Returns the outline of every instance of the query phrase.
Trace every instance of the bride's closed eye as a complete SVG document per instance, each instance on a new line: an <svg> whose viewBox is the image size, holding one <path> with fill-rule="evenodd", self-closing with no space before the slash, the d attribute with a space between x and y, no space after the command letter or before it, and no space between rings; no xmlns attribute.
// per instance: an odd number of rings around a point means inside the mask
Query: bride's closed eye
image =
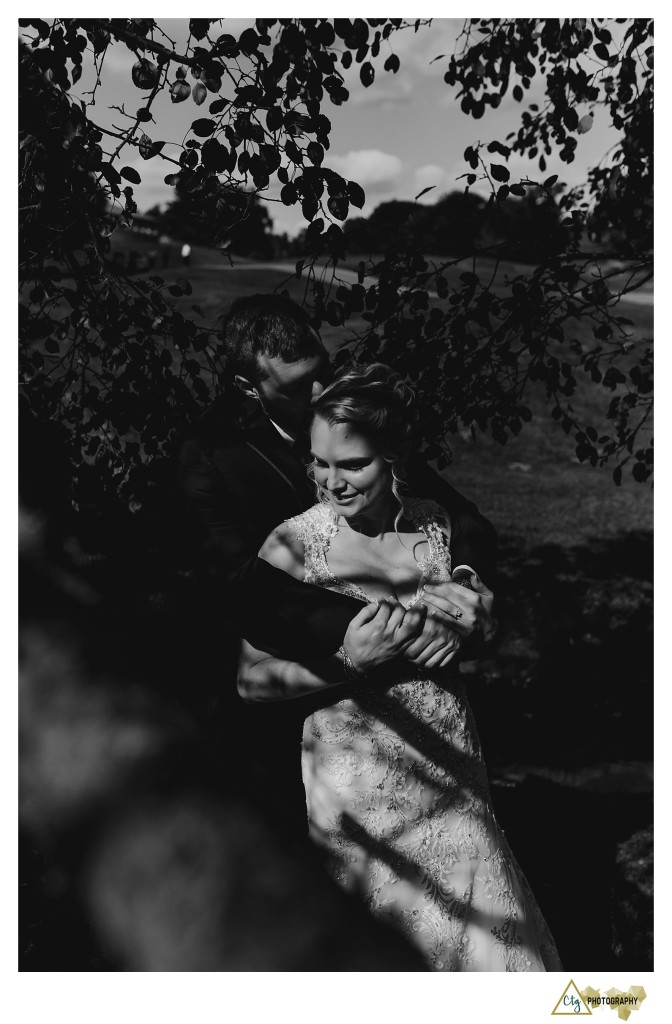
<svg viewBox="0 0 672 1024"><path fill-rule="evenodd" d="M339 468L346 471L356 471L364 469L371 464L372 459L366 459L355 462L341 463ZM319 468L328 468L328 464L324 461L312 455L314 465Z"/></svg>

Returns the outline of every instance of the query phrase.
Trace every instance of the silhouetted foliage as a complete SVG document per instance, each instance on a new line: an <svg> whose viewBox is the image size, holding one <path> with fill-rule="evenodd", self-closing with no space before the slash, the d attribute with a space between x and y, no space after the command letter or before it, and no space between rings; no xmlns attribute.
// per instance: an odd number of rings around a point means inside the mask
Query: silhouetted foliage
<svg viewBox="0 0 672 1024"><path fill-rule="evenodd" d="M341 69L358 62L360 87L375 88L376 75L404 73L390 46L397 31L425 29L425 20L259 19L236 38L211 19L192 19L185 53L168 44L152 19L24 19L20 62L21 382L32 411L43 419L59 418L68 432L77 504L97 506L107 493L136 508L149 499L155 462L165 456L174 429L221 390L216 338L197 310L172 302L191 293L187 279L167 286L159 275L126 277L110 258L110 234L133 222L138 171L123 162L129 148L167 165L166 185L199 210L215 246L230 247L242 224L262 226L257 198L278 182L283 205L299 205L308 225L296 276L304 276L314 321L345 327L353 346L341 357L368 360L381 355L420 388L427 408L422 427L429 454L447 464L450 433L471 424L503 442L532 417L524 396L531 385L543 387L561 429L574 436L578 459L597 465L612 459L617 484L626 462L641 482L652 472L652 448L648 433L652 385L650 339L634 339L617 303L621 294L652 275L652 21L647 19L471 19L466 22L454 54L436 62L465 113L477 119L510 91L521 104L535 74L545 76L547 103L522 110L520 128L512 137L468 146L465 203L450 195L441 201L430 244L422 231L423 207L385 203L369 219L387 240L384 258L360 263L359 283L345 284L316 271L318 261L337 268L350 237L364 249L367 228L360 220L344 231L345 218L365 205L364 190L329 168L330 122L323 108L349 100ZM111 47L127 47L138 57L131 71L140 104L126 127L111 132L96 123L96 107L71 96L85 60L104 76L104 57ZM571 163L577 136L590 130L596 108L602 107L623 135L609 157L590 171L584 188L564 191L556 175L545 177L547 157L554 153ZM195 118L179 152L152 136L152 104L164 89L175 103L193 103ZM491 260L512 253L510 235L521 250L535 250L535 267L494 289L492 267L460 267L462 257L476 253ZM605 423L586 423L571 405L579 374L613 395ZM512 153L528 157L541 176L513 181L506 161ZM591 322L595 344L586 345L572 331L577 318ZM468 191L480 178L492 187L484 208ZM471 214L489 227L474 244ZM249 241L238 251L265 254ZM590 244L609 236L613 248ZM448 277L456 266L460 271L457 287ZM426 245L440 257L429 262Z"/></svg>

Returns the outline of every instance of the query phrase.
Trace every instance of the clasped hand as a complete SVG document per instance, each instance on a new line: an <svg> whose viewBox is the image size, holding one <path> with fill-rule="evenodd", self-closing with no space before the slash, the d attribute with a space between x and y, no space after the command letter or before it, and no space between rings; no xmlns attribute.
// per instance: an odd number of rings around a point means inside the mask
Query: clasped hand
<svg viewBox="0 0 672 1024"><path fill-rule="evenodd" d="M427 583L423 589L422 600L409 610L393 599L386 599L366 605L351 622L344 638L344 645L356 669L364 673L400 655L417 667L432 669L445 667L457 654L462 640L481 634L488 640L494 634L496 624L492 614L493 594L474 572L471 578L472 590L453 582Z"/></svg>
<svg viewBox="0 0 672 1024"><path fill-rule="evenodd" d="M421 605L408 609L398 602L391 599L384 599L379 602L366 605L350 623L344 639L344 645L356 670L364 674L400 655L418 667L430 669L445 667L458 651L461 640L457 633L432 614L427 606Z"/></svg>
<svg viewBox="0 0 672 1024"><path fill-rule="evenodd" d="M480 579L474 571L471 576L471 589L454 582L427 583L424 587L421 603L428 605L428 614L438 619L465 639L471 639L481 634L486 641L491 639L498 627L493 615L494 594Z"/></svg>

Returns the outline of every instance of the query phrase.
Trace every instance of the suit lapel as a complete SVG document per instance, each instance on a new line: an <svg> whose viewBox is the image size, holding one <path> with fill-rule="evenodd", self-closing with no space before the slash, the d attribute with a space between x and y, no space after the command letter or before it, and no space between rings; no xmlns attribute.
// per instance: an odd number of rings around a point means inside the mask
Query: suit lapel
<svg viewBox="0 0 672 1024"><path fill-rule="evenodd" d="M260 417L244 431L241 437L256 456L262 458L275 469L279 479L283 479L286 485L294 490L303 508L307 507L312 503L313 497L310 483L307 478L305 467L287 443L264 416Z"/></svg>
<svg viewBox="0 0 672 1024"><path fill-rule="evenodd" d="M313 488L307 478L305 467L300 460L262 412L257 404L246 400L237 402L237 395L227 395L220 399L207 411L202 421L203 428L208 436L225 444L233 440L245 446L249 451L251 459L255 459L274 471L279 486L284 487L294 495L299 511L303 511L314 502Z"/></svg>

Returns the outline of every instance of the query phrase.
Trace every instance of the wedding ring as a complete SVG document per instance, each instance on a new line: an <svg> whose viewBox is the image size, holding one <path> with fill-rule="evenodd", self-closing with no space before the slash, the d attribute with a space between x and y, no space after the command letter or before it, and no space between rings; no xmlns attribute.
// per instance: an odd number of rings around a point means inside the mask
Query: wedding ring
<svg viewBox="0 0 672 1024"><path fill-rule="evenodd" d="M463 614L462 610L458 608L454 613L454 616L457 620L461 619Z"/></svg>

